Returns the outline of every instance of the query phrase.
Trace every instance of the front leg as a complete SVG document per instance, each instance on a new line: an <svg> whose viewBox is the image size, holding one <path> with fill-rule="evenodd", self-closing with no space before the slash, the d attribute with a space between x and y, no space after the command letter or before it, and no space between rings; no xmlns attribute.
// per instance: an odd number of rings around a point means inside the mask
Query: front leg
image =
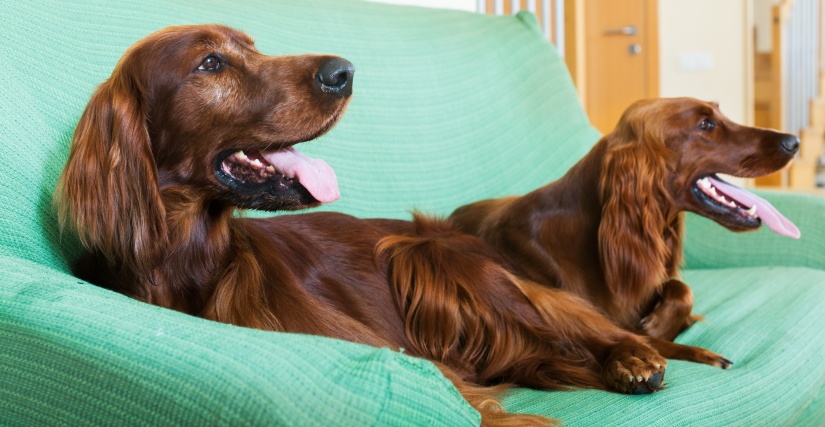
<svg viewBox="0 0 825 427"><path fill-rule="evenodd" d="M660 296L652 311L640 321L640 326L646 335L656 338L671 341L680 333L702 318L701 316L690 314L693 307L693 293L689 286L678 280L673 279L664 283Z"/></svg>
<svg viewBox="0 0 825 427"><path fill-rule="evenodd" d="M724 369L730 368L733 362L721 355L700 347L686 345L651 337L647 337L646 341L652 347L658 351L661 356L669 359L682 360L714 366Z"/></svg>

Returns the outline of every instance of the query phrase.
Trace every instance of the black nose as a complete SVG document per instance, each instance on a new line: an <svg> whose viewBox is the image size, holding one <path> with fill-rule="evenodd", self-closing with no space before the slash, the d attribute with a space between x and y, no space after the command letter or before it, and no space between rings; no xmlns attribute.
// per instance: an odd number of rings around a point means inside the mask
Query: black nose
<svg viewBox="0 0 825 427"><path fill-rule="evenodd" d="M316 80L323 92L330 93L340 97L346 97L350 96L352 92L353 76L355 69L354 65L348 60L341 58L332 58L323 63L319 68L316 74Z"/></svg>
<svg viewBox="0 0 825 427"><path fill-rule="evenodd" d="M790 154L796 154L799 149L800 141L798 137L791 135L789 135L782 138L781 143L781 149Z"/></svg>

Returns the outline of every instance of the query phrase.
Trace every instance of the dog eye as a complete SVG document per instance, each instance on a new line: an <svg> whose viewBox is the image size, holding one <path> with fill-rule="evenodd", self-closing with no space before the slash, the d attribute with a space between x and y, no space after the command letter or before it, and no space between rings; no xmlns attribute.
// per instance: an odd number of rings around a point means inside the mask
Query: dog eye
<svg viewBox="0 0 825 427"><path fill-rule="evenodd" d="M220 58L215 55L208 55L202 62L198 67L198 70L201 71L213 72L218 70L223 67L224 63Z"/></svg>
<svg viewBox="0 0 825 427"><path fill-rule="evenodd" d="M716 124L715 123L715 122L709 119L705 119L700 123L699 128L702 130L706 131L710 131L714 129Z"/></svg>

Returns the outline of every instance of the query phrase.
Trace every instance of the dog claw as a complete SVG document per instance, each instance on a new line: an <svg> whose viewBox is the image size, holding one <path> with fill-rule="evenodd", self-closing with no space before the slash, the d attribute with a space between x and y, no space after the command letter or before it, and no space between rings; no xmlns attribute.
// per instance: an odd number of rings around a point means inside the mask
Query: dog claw
<svg viewBox="0 0 825 427"><path fill-rule="evenodd" d="M639 380L637 383L633 384L630 388L629 393L634 395L643 394L650 394L661 389L663 384L664 372L656 372L649 377L646 381Z"/></svg>
<svg viewBox="0 0 825 427"><path fill-rule="evenodd" d="M607 388L621 393L634 394L650 394L662 388L665 374L666 361L653 349L635 345L631 347L621 347L616 350L605 363L605 368L603 375Z"/></svg>
<svg viewBox="0 0 825 427"><path fill-rule="evenodd" d="M661 388L663 381L664 376L664 372L656 372L648 379L648 383L652 388L657 389Z"/></svg>
<svg viewBox="0 0 825 427"><path fill-rule="evenodd" d="M634 395L643 394L651 394L663 387L664 372L654 372L646 381L642 377L635 383L630 386L629 393Z"/></svg>
<svg viewBox="0 0 825 427"><path fill-rule="evenodd" d="M713 366L723 369L728 369L732 366L734 362L721 355L711 352L707 350L704 350L703 354L699 357L695 359L685 359L700 363L704 363Z"/></svg>

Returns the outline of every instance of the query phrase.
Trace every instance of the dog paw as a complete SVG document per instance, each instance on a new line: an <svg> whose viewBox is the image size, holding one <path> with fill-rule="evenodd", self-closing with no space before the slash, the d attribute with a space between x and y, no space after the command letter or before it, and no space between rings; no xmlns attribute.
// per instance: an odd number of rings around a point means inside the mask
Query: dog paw
<svg viewBox="0 0 825 427"><path fill-rule="evenodd" d="M608 388L614 391L630 394L650 394L662 388L664 384L664 377L667 361L654 350L641 343L620 345L614 350L604 366L604 371L603 375Z"/></svg>
<svg viewBox="0 0 825 427"><path fill-rule="evenodd" d="M694 362L701 363L721 368L722 369L729 369L733 364L733 362L721 355L705 349L702 349L696 356Z"/></svg>

